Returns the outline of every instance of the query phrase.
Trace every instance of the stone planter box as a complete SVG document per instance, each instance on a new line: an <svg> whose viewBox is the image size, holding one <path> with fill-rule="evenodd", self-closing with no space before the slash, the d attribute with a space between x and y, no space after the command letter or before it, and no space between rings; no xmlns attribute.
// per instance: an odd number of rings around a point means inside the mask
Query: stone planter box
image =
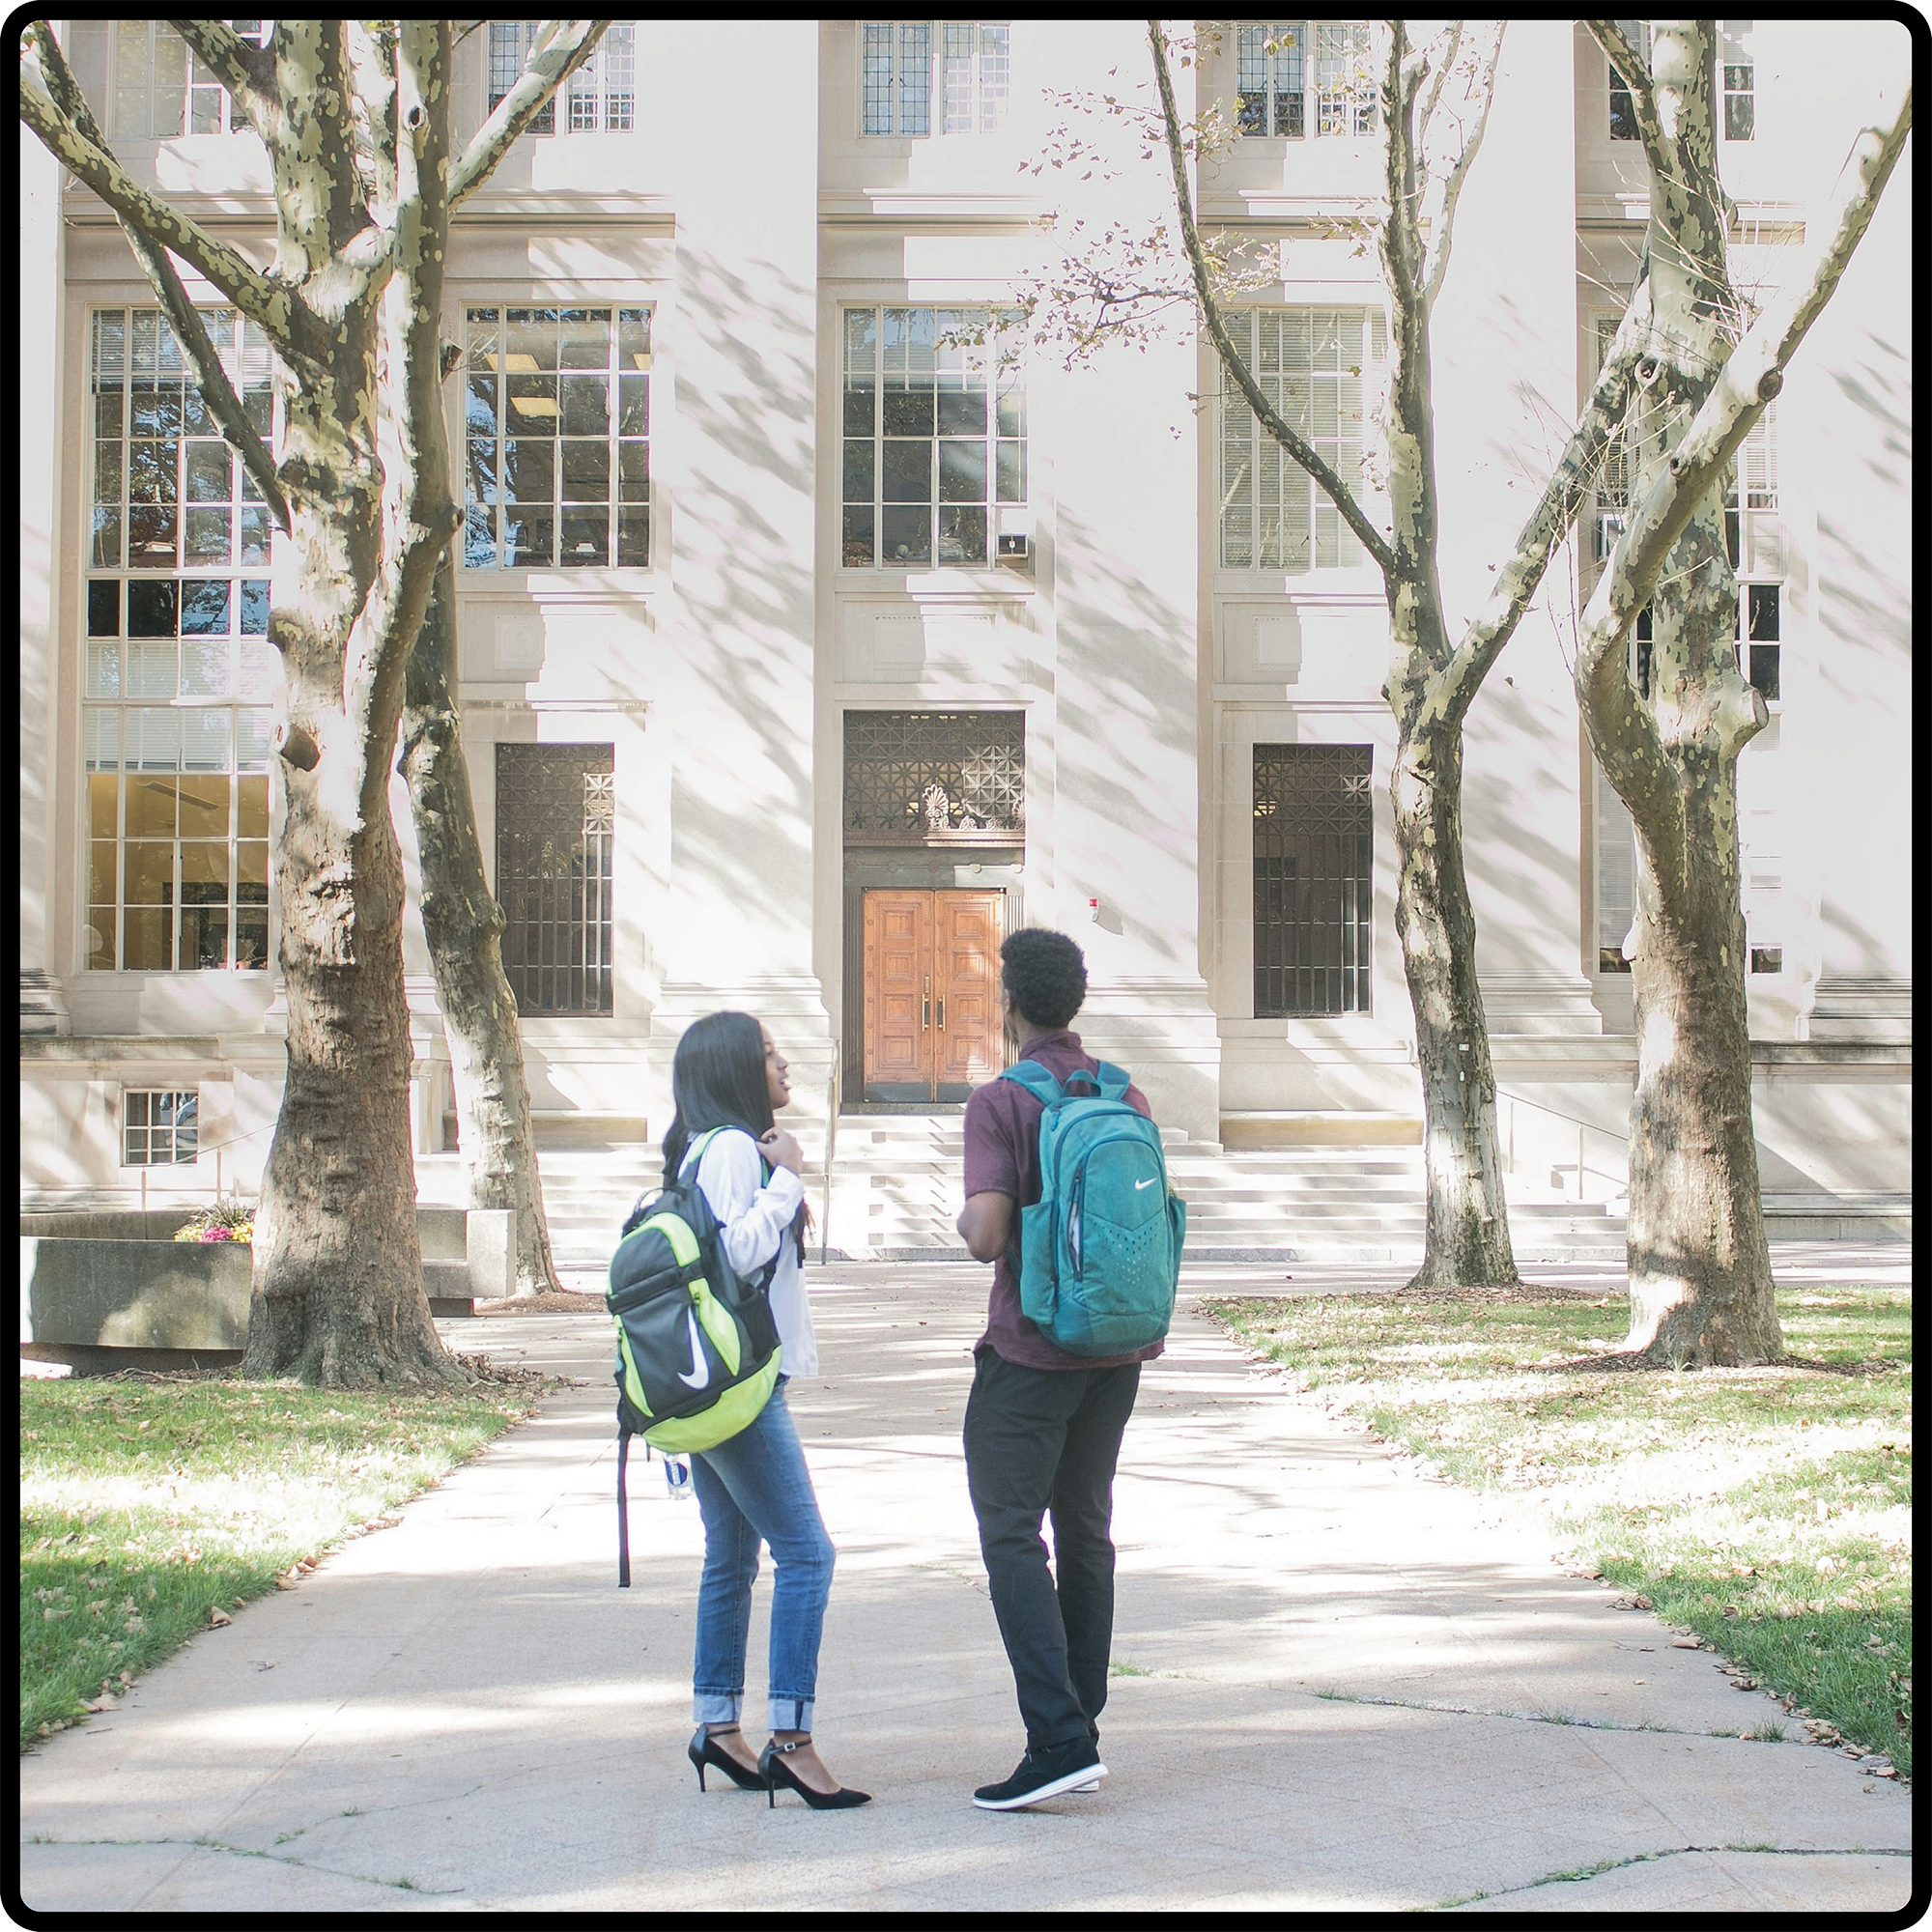
<svg viewBox="0 0 1932 1932"><path fill-rule="evenodd" d="M173 1234L188 1217L188 1210L171 1209L144 1214L132 1211L36 1213L21 1216L21 1345L23 1353L79 1368L213 1366L238 1361L245 1344L252 1270L252 1249L231 1242L175 1242ZM505 1210L418 1208L426 1291L436 1315L470 1315L475 1300L504 1297L512 1285L511 1215Z"/></svg>

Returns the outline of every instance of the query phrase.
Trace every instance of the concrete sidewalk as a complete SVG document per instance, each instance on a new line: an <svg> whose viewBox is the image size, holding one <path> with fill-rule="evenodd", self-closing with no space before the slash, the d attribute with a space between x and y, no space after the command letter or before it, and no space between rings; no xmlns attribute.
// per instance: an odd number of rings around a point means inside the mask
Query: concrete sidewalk
<svg viewBox="0 0 1932 1932"><path fill-rule="evenodd" d="M1538 1534L1286 1398L1185 1306L1165 1357L1146 1374L1116 1492L1121 1577L1103 1789L1012 1815L974 1810L970 1787L1009 1771L1022 1742L965 1492L958 1435L986 1275L963 1264L837 1264L810 1272L827 1374L792 1394L838 1560L819 1677L819 1742L833 1770L878 1802L827 1815L726 1788L700 1796L684 1755L700 1527L695 1503L669 1500L656 1463L634 1465L634 1589L614 1588L613 1433L608 1325L601 1312L446 1324L463 1346L582 1378L383 1531L349 1544L298 1589L264 1599L146 1678L122 1709L60 1735L22 1761L22 1897L39 1911L1236 1908L1320 1909L1891 1911L1908 1903L1911 1797L1819 1747L1739 1740L1780 1710L1596 1584L1561 1574ZM1205 1270L1194 1288L1319 1286L1324 1271L1299 1264ZM748 1690L761 1703L768 1580L759 1584Z"/></svg>

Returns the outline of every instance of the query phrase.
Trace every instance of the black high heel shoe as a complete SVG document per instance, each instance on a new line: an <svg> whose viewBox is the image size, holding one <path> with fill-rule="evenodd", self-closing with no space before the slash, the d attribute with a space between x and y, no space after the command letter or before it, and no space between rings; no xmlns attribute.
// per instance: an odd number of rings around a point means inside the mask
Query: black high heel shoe
<svg viewBox="0 0 1932 1932"><path fill-rule="evenodd" d="M794 1743L782 1745L774 1740L768 1743L760 1756L758 1767L768 1789L768 1808L776 1807L776 1792L781 1784L797 1792L812 1809L850 1808L870 1802L871 1794L842 1787L828 1794L817 1791L803 1781L782 1759L802 1747L810 1739L802 1739Z"/></svg>
<svg viewBox="0 0 1932 1932"><path fill-rule="evenodd" d="M762 1762L757 1770L749 1770L713 1742L710 1731L700 1723L688 1747L687 1755L696 1770L701 1791L705 1789L704 1774L707 1765L722 1770L742 1789L750 1790L767 1787Z"/></svg>

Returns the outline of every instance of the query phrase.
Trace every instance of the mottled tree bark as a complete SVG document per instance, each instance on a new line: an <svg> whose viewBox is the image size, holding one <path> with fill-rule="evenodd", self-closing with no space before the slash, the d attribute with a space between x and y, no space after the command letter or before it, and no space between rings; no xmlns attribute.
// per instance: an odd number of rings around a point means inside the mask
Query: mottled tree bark
<svg viewBox="0 0 1932 1932"><path fill-rule="evenodd" d="M1730 208L1717 174L1715 23L1657 21L1650 64L1611 21L1588 23L1631 95L1651 175L1650 219L1636 291L1624 327L1640 339L1634 411L1626 434L1636 508L1585 613L1575 677L1583 720L1600 765L1631 812L1637 838L1637 911L1633 967L1638 1058L1631 1134L1629 1257L1632 1323L1625 1349L1645 1360L1692 1365L1775 1360L1783 1349L1762 1212L1753 1123L1736 792L1737 756L1769 717L1739 667L1736 584L1725 543L1721 490L1737 447L1782 383L1782 369L1837 282L1869 219L1910 128L1910 95L1889 130L1867 130L1822 261L1750 323L1729 278L1725 240ZM1651 660L1643 689L1632 677L1628 640L1644 602L1652 608Z"/></svg>
<svg viewBox="0 0 1932 1932"><path fill-rule="evenodd" d="M1442 725L1411 726L1401 732L1391 782L1398 872L1396 921L1414 1020L1424 1102L1427 1236L1423 1264L1408 1286L1512 1285L1518 1280L1508 1230L1495 1121L1495 1090L1484 1009L1475 971L1475 923L1462 859L1462 731Z"/></svg>
<svg viewBox="0 0 1932 1932"><path fill-rule="evenodd" d="M505 919L487 886L453 688L457 663L453 554L444 553L428 618L410 660L400 772L408 781L420 856L423 922L449 1040L471 1208L509 1210L514 1217L515 1294L531 1295L557 1289L536 1161L516 1003L502 967L500 938Z"/></svg>

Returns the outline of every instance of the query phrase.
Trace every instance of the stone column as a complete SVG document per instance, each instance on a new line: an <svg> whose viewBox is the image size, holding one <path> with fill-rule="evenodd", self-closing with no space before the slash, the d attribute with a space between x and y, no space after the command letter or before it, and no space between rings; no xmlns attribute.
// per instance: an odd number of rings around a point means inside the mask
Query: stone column
<svg viewBox="0 0 1932 1932"><path fill-rule="evenodd" d="M1566 20L1511 20L1488 129L1460 204L1452 258L1434 317L1436 462L1442 497L1441 575L1451 622L1463 622L1481 606L1576 421L1577 398L1574 26ZM1533 606L1470 708L1465 737L1464 854L1477 921L1480 975L1491 1035L1594 1036L1603 1030L1581 964L1588 918L1583 825L1588 813L1567 651L1574 648L1575 596L1568 554L1559 551Z"/></svg>
<svg viewBox="0 0 1932 1932"><path fill-rule="evenodd" d="M1054 905L1028 906L1035 921L1063 924L1086 951L1091 991L1077 1027L1090 1050L1129 1066L1162 1121L1202 1141L1218 1141L1220 1045L1200 955L1200 642L1194 421L1187 397L1199 384L1193 339L1181 333L1141 352L1111 350L1075 374L1060 375L1043 355L1036 366L1034 444L1049 458L1054 501L1040 566L1051 582L1055 644ZM1118 60L1122 74L1146 71L1145 28L1135 22L1081 22L1076 31L1038 30L1083 70ZM1126 158L1107 213L1144 226L1171 212L1165 174Z"/></svg>
<svg viewBox="0 0 1932 1932"><path fill-rule="evenodd" d="M670 1121L670 1063L676 1040L693 1018L717 1008L743 1008L765 1021L792 1063L798 1104L823 1106L832 1033L812 960L814 504L817 331L818 23L777 20L731 39L732 90L760 103L753 139L720 132L714 89L695 88L672 107L687 125L665 140L675 220L675 291L662 318L654 412L664 429L653 455L671 508L671 595L662 635L664 712L652 722L658 755L670 763L668 887L647 940L663 979L651 1024L649 1115L655 1127ZM651 30L670 72L715 74L719 42L711 22L661 22Z"/></svg>
<svg viewBox="0 0 1932 1932"><path fill-rule="evenodd" d="M59 410L66 387L63 329L64 250L60 208L61 169L24 127L16 131L20 145L19 254L21 380L16 396L20 434L19 520L21 808L19 902L22 1034L32 1036L67 1034L71 1023L58 973L69 964L66 946L54 947L51 891L56 872L55 748L60 741L57 713L61 560L56 539L57 510L64 485Z"/></svg>

